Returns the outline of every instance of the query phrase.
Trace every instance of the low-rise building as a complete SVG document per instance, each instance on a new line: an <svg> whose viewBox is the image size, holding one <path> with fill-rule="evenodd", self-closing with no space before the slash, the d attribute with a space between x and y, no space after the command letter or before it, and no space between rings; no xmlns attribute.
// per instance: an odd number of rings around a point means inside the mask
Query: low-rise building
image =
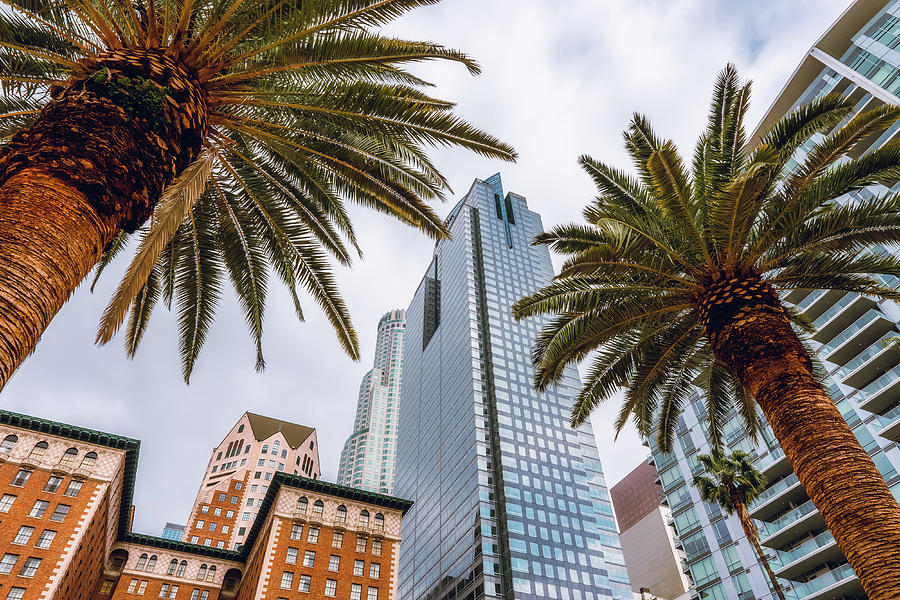
<svg viewBox="0 0 900 600"><path fill-rule="evenodd" d="M0 598L7 600L137 600L138 596L176 600L283 600L336 598L354 600L394 600L401 519L411 502L280 471L274 472L238 550L131 532L132 502L139 446L137 440L0 410Z"/></svg>

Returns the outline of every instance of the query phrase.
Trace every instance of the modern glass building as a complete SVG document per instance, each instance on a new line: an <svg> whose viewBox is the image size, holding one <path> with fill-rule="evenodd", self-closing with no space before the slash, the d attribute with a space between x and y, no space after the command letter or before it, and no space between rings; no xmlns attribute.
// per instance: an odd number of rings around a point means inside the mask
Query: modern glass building
<svg viewBox="0 0 900 600"><path fill-rule="evenodd" d="M399 559L398 597L405 600L548 599L575 600L632 599L612 509L590 426L573 430L567 425L573 397L581 385L575 368L568 369L562 386L541 395L532 390L531 347L542 321L514 322L509 309L518 298L548 283L553 275L548 248L530 245L542 228L539 215L529 210L524 197L511 193L504 195L499 174L484 181L477 180L447 218L452 239L439 241L408 310L400 409L400 425L394 494L415 501L404 520Z"/></svg>
<svg viewBox="0 0 900 600"><path fill-rule="evenodd" d="M400 393L403 344L406 328L406 310L396 309L384 315L379 321L375 356L373 368L365 375L359 389L357 409L353 430L342 450L337 480L340 484L380 493L391 494L393 489L397 428L397 415Z"/></svg>
<svg viewBox="0 0 900 600"><path fill-rule="evenodd" d="M841 292L796 290L784 297L813 320L818 330L812 339L829 374L828 389L841 412L897 497L900 493L900 452L895 444L900 441L900 349L883 345L884 338L898 335L900 315L897 304ZM790 598L797 600L865 599L862 588L802 487L768 427L756 445L747 438L736 415L727 423L725 436L729 446L753 453L757 466L769 478L770 486L750 508L775 571ZM751 137L751 145L778 119L793 108L828 93L838 93L850 98L859 112L886 103L900 105L900 0L861 0L852 4L806 55ZM696 588L702 598L760 600L774 597L736 518L725 517L716 507L701 502L689 482L700 469L695 456L711 449L705 432L703 399L696 395L680 421L674 455L661 455L651 443L652 459L656 463ZM896 137L896 125L883 135L867 140L854 153L855 157ZM803 160L808 148L801 148L787 168L793 168ZM882 187L863 190L861 194L888 192Z"/></svg>

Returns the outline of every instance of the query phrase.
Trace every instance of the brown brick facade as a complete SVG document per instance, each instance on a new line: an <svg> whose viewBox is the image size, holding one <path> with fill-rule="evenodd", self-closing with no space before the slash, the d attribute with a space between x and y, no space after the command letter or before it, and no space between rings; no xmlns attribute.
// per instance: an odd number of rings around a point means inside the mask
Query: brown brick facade
<svg viewBox="0 0 900 600"><path fill-rule="evenodd" d="M0 597L27 600L130 600L166 598L170 600L295 600L353 599L357 588L360 600L392 600L401 515L409 508L409 502L281 472L274 473L264 491L258 487L253 498L253 518L244 522L242 500L250 497L251 469L219 481L199 495L185 536L198 536L198 545L131 533L133 488L138 442L0 410L0 562ZM238 550L227 546L239 526L246 545ZM316 553L311 565L303 565L306 552ZM311 436L303 441L304 452L312 451ZM309 577L309 591L301 591L301 580Z"/></svg>

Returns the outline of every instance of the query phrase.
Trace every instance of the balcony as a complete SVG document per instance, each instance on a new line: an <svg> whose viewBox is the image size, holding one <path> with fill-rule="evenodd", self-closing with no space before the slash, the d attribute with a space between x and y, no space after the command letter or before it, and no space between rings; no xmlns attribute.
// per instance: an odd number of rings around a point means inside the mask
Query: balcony
<svg viewBox="0 0 900 600"><path fill-rule="evenodd" d="M760 462L755 467L770 481L774 481L785 477L792 472L792 468L783 452L782 448L776 448Z"/></svg>
<svg viewBox="0 0 900 600"><path fill-rule="evenodd" d="M883 428L878 433L878 435L895 442L900 442L900 403L878 417L878 421Z"/></svg>
<svg viewBox="0 0 900 600"><path fill-rule="evenodd" d="M822 600L840 598L846 595L857 594L863 591L855 574L848 564L844 565L817 577L811 581L793 584L793 590L795 597L799 600Z"/></svg>
<svg viewBox="0 0 900 600"><path fill-rule="evenodd" d="M840 369L838 373L844 384L860 389L866 386L883 373L900 362L900 347L893 345L885 347L881 341L877 341Z"/></svg>
<svg viewBox="0 0 900 600"><path fill-rule="evenodd" d="M809 289L791 289L781 298L785 301L795 305L801 304L814 290Z"/></svg>
<svg viewBox="0 0 900 600"><path fill-rule="evenodd" d="M750 507L750 513L753 518L763 521L767 521L784 510L791 505L796 505L805 501L808 497L804 489L800 484L796 474L793 473L766 489Z"/></svg>
<svg viewBox="0 0 900 600"><path fill-rule="evenodd" d="M797 306L798 310L802 312L809 318L813 320L818 318L845 294L845 292L833 290L819 290L809 295L801 302Z"/></svg>
<svg viewBox="0 0 900 600"><path fill-rule="evenodd" d="M893 329L893 324L879 309L871 309L842 332L822 347L819 351L820 355L830 362L842 366L870 345Z"/></svg>
<svg viewBox="0 0 900 600"><path fill-rule="evenodd" d="M860 408L874 414L878 414L900 401L900 366L896 366L879 377L859 391L857 396Z"/></svg>
<svg viewBox="0 0 900 600"><path fill-rule="evenodd" d="M870 309L875 307L875 302L868 298L854 294L847 294L813 322L818 331L813 336L814 340L824 344L830 341L856 320L862 316Z"/></svg>
<svg viewBox="0 0 900 600"><path fill-rule="evenodd" d="M795 547L788 551L777 553L777 558L771 562L773 569L778 577L790 580L809 572L830 561L835 563L846 562L831 533L827 530Z"/></svg>
<svg viewBox="0 0 900 600"><path fill-rule="evenodd" d="M817 529L821 529L825 527L824 521L811 500L769 522L760 522L759 529L762 545L778 550L807 533Z"/></svg>

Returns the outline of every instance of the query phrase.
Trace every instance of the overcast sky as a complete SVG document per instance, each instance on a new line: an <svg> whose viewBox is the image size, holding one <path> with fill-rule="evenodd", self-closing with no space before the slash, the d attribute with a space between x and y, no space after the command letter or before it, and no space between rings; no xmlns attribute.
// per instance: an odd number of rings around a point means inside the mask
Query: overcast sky
<svg viewBox="0 0 900 600"><path fill-rule="evenodd" d="M580 153L628 168L620 134L633 110L648 114L659 132L676 140L688 157L705 119L714 75L730 60L755 84L748 125L752 129L809 47L849 4L846 0L446 0L438 5L413 12L392 26L392 33L464 49L481 63L484 73L475 79L457 65L425 65L416 71L438 84L435 95L459 102L459 114L516 147L520 156L518 164L503 164L479 158L461 150L438 150L434 156L460 198L475 177L484 179L499 170L506 189L524 195L547 227L577 219L594 190L575 162ZM119 338L102 349L92 344L98 318L114 287L116 272L92 295L83 286L55 319L37 348L3 391L0 404L3 408L141 439L141 454L137 476L135 531L159 535L165 520L184 523L212 449L244 411L248 410L318 428L324 479L335 479L341 446L351 430L359 381L371 365L378 318L390 308L406 306L430 259L432 243L383 216L357 209L352 212L366 258L337 273L360 337L363 361L355 364L342 353L325 319L309 299L306 303L307 323L297 324L287 297L278 290L269 301L265 333L266 371L259 375L253 370L254 354L239 311L231 298L223 304L189 387L181 379L174 317L160 306L136 359L127 360ZM611 403L594 414L593 423L607 480L615 484L647 455L633 431L627 431L614 443L610 424L618 407ZM436 207L445 215L452 203Z"/></svg>

